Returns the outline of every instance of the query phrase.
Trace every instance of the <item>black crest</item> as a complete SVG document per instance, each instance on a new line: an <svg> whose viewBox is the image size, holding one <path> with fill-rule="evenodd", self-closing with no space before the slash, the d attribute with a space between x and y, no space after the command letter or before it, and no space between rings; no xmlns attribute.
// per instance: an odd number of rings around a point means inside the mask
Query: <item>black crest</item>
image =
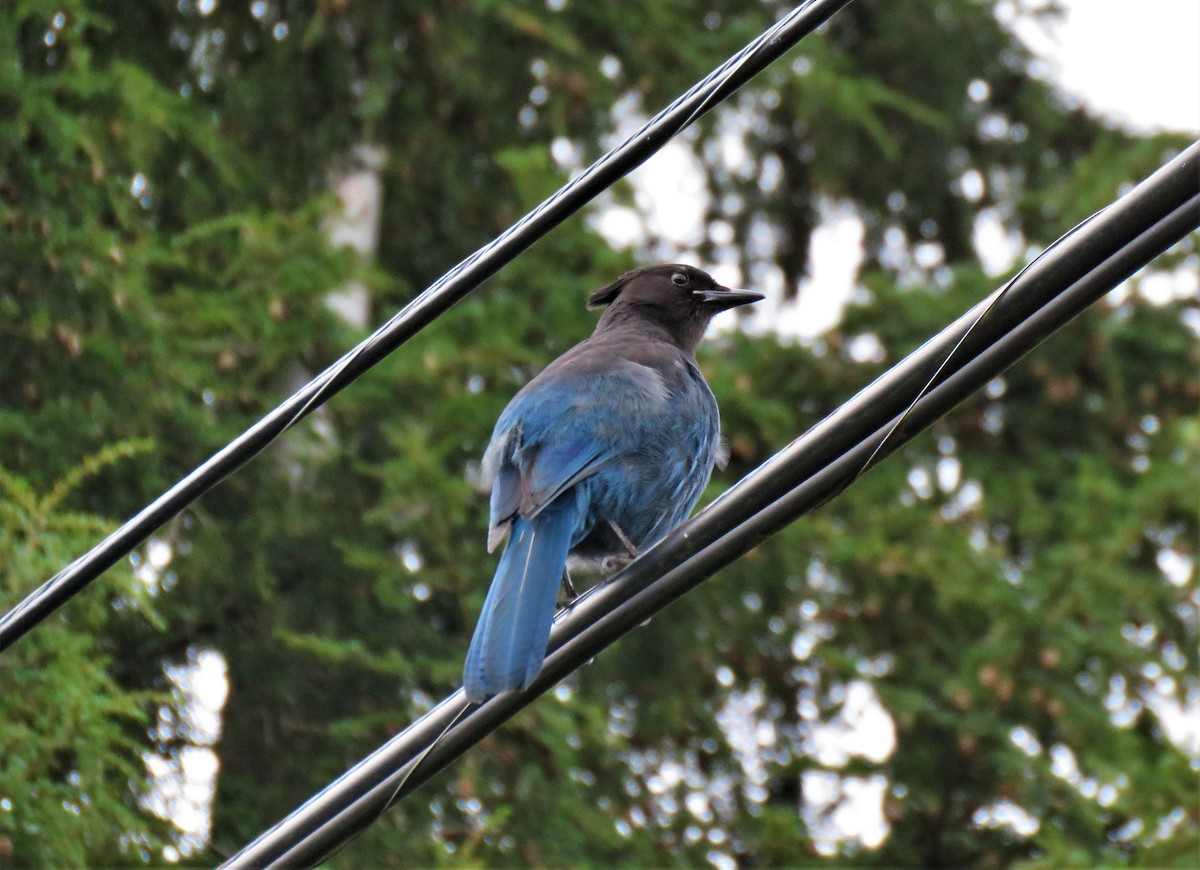
<svg viewBox="0 0 1200 870"><path fill-rule="evenodd" d="M593 292L588 299L588 308L593 309L603 307L613 302L627 283L642 270L638 269L624 274L611 283Z"/></svg>

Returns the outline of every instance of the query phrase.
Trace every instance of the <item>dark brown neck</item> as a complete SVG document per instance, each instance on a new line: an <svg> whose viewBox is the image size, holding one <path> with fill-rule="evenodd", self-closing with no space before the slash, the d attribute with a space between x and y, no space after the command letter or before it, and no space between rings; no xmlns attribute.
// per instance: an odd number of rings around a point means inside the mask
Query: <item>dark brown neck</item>
<svg viewBox="0 0 1200 870"><path fill-rule="evenodd" d="M693 356L703 336L710 318L693 316L680 318L671 317L670 313L653 306L618 301L606 309L596 327L594 334L614 330L619 330L644 335L647 339L668 341Z"/></svg>

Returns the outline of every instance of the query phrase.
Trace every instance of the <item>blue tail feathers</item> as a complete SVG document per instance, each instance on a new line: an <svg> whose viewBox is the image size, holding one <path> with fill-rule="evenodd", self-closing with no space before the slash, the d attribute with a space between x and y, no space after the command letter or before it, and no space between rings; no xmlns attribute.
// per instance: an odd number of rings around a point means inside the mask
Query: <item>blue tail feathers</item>
<svg viewBox="0 0 1200 870"><path fill-rule="evenodd" d="M539 672L546 652L558 591L577 520L576 500L570 497L557 499L532 519L516 518L510 532L510 537L485 601L467 656L464 671L464 690L469 701L478 702L489 696L526 687Z"/></svg>

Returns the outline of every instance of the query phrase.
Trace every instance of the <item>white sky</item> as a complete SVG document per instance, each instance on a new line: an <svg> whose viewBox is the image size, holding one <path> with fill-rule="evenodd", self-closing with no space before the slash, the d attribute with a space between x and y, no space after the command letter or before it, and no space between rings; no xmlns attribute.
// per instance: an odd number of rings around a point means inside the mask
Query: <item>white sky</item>
<svg viewBox="0 0 1200 870"><path fill-rule="evenodd" d="M1068 13L1064 23L1049 33L1040 28L1020 24L1015 28L1024 41L1048 63L1050 76L1068 92L1081 98L1091 108L1140 130L1168 130L1200 134L1200 0L1065 0Z"/></svg>

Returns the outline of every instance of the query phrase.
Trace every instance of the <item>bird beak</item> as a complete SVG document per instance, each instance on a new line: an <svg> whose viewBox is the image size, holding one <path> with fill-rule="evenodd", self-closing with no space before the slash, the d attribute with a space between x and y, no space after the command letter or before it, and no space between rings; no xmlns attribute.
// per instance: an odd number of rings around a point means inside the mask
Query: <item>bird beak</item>
<svg viewBox="0 0 1200 870"><path fill-rule="evenodd" d="M753 291L741 289L731 289L719 286L710 290L698 290L693 292L693 297L698 301L713 306L718 312L735 307L760 301L764 298L763 294Z"/></svg>

